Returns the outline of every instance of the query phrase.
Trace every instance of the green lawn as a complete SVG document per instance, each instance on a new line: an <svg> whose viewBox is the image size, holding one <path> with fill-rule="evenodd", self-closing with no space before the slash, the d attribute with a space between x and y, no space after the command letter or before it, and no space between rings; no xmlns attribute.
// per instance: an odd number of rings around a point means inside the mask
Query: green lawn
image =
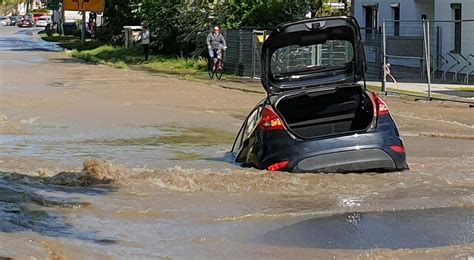
<svg viewBox="0 0 474 260"><path fill-rule="evenodd" d="M136 46L129 48L120 47L108 45L103 45L96 48L87 50L75 50L72 52L72 56L86 61L98 64L105 64L113 66L117 68L126 68L131 65L140 66L145 69L168 73L178 74L183 76L187 76L191 75L196 76L202 76L206 75L207 65L207 60L202 58L169 57L159 56L154 55L150 56L149 60L145 62L141 46Z"/></svg>
<svg viewBox="0 0 474 260"><path fill-rule="evenodd" d="M56 34L50 37L45 34L40 34L39 36L44 40L50 42L57 42L59 46L60 46L69 50L88 50L96 48L102 44L98 42L88 41L87 41L83 44L81 44L81 42L80 37L74 36L61 36Z"/></svg>
<svg viewBox="0 0 474 260"><path fill-rule="evenodd" d="M450 89L458 91L469 92L474 92L474 87L450 87L452 88L448 88Z"/></svg>
<svg viewBox="0 0 474 260"><path fill-rule="evenodd" d="M109 65L113 67L122 69L127 68L132 65L139 66L145 69L161 72L181 75L183 78L191 80L201 78L203 79L207 77L207 60L203 58L167 57L163 56L151 55L148 61L145 62L142 47L139 45L127 48L109 45L98 42L87 41L82 45L79 37L71 36L62 36L56 35L49 37L45 34L40 34L41 38L46 41L53 42L58 42L61 47L72 50L72 56L92 63Z"/></svg>

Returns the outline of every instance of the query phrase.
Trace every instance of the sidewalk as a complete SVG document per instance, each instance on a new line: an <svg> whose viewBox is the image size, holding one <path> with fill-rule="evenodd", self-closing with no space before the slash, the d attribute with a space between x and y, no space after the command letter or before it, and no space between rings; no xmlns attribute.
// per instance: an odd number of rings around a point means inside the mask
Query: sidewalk
<svg viewBox="0 0 474 260"><path fill-rule="evenodd" d="M441 98L470 101L474 102L474 85L447 84L431 83L431 89L432 97ZM387 82L387 90L396 92L399 90L402 92L411 92L414 94L418 94L421 96L428 96L428 83L399 82L397 85L393 82ZM366 85L375 87L381 89L383 83L379 81L368 81Z"/></svg>
<svg viewBox="0 0 474 260"><path fill-rule="evenodd" d="M474 102L474 85L439 84L431 84L431 92L433 98L444 98L449 99L470 101ZM264 94L266 93L261 83L260 79L246 78L238 78L240 79L212 80L203 80L206 84L211 84L230 89L235 89L248 92L260 93ZM396 84L392 82L387 82L387 90L394 92L398 92L402 94L416 95L422 97L428 97L428 86L424 83L414 83L404 82ZM368 81L366 85L381 91L382 87L382 83L379 81ZM470 91L464 91L461 89L468 90ZM363 84L363 82L359 82L359 84Z"/></svg>

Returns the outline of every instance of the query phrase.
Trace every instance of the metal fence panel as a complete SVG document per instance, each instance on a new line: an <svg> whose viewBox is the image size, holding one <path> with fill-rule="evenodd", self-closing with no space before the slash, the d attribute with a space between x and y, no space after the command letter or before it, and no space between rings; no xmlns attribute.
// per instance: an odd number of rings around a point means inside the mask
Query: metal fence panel
<svg viewBox="0 0 474 260"><path fill-rule="evenodd" d="M367 64L366 78L369 80L380 80L382 77L382 34L377 29L373 28L361 28L361 33Z"/></svg>
<svg viewBox="0 0 474 260"><path fill-rule="evenodd" d="M224 32L228 48L224 58L225 66L226 73L229 73L241 76L251 76L253 72L253 59L252 55L253 51L253 37L252 30L228 30Z"/></svg>
<svg viewBox="0 0 474 260"><path fill-rule="evenodd" d="M371 80L384 80L385 64L390 64L390 74L386 75L388 81L410 82L426 84L427 96L431 98L431 82L439 84L469 84L474 82L474 20L464 21L384 21L382 28L360 28L367 62L367 68L366 79ZM241 76L261 77L261 54L263 41L270 32L248 29L228 30L224 32L228 47L225 57L225 64L226 72ZM454 91L454 95L468 97L474 96L471 92ZM338 52L337 47L323 48L323 58L326 52ZM433 90L437 94L441 94L439 90Z"/></svg>
<svg viewBox="0 0 474 260"><path fill-rule="evenodd" d="M425 59L423 26L423 22L421 21L385 21L383 25L385 30L384 37L385 45L385 59L386 63L390 64L390 71L391 75L396 75L397 80L403 81L410 80L425 79Z"/></svg>
<svg viewBox="0 0 474 260"><path fill-rule="evenodd" d="M399 86L407 86L396 82L426 83L426 88L420 90L426 93L426 97L430 99L435 98L447 99L468 102L474 102L474 93L470 91L464 91L454 84L467 84L474 81L474 20L452 21L439 21L422 20L418 21L383 21L383 35L382 40L383 51L384 83L386 78L389 82L393 81ZM433 88L432 83L439 84Z"/></svg>
<svg viewBox="0 0 474 260"><path fill-rule="evenodd" d="M260 78L261 76L261 58L263 42L265 41L270 32L269 31L261 30L253 30L253 51L252 55L253 63L253 68L252 77L256 78Z"/></svg>

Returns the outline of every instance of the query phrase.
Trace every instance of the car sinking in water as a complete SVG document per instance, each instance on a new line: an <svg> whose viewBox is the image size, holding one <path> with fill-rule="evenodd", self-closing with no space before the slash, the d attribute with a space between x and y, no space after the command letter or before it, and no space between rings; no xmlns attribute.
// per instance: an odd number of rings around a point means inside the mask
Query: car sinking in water
<svg viewBox="0 0 474 260"><path fill-rule="evenodd" d="M404 145L395 122L383 100L376 94L367 90L365 79L366 61L358 22L352 17L341 16L311 19L279 25L269 36L262 47L262 84L268 95L254 108L244 122L236 138L232 151L236 162L244 166L273 171L306 172L350 172L373 171L392 171L408 169Z"/></svg>

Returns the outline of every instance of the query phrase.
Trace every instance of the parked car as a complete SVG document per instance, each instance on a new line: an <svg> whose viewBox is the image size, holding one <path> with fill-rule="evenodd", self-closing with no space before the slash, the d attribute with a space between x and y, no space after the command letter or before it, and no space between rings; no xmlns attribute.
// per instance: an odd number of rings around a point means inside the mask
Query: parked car
<svg viewBox="0 0 474 260"><path fill-rule="evenodd" d="M47 25L52 23L51 17L47 16L41 16L43 17L39 17L36 21L35 25L38 27L46 27Z"/></svg>
<svg viewBox="0 0 474 260"><path fill-rule="evenodd" d="M22 18L17 24L18 27L33 27L34 25L32 21L29 17L22 17Z"/></svg>
<svg viewBox="0 0 474 260"><path fill-rule="evenodd" d="M21 22L21 17L19 16L13 16L11 17L10 18L12 27L13 26L17 25L20 20Z"/></svg>
<svg viewBox="0 0 474 260"><path fill-rule="evenodd" d="M11 21L9 17L4 16L0 16L0 25L4 26L8 26L11 25Z"/></svg>
<svg viewBox="0 0 474 260"><path fill-rule="evenodd" d="M251 112L244 122L237 136L232 151L236 162L242 165L272 171L307 172L355 172L372 170L377 171L403 170L408 168L404 145L394 120L391 115L387 106L378 95L367 90L365 82L366 64L359 26L354 17L326 17L284 24L272 31L262 48L262 84L268 95ZM362 79L364 84L358 84Z"/></svg>
<svg viewBox="0 0 474 260"><path fill-rule="evenodd" d="M34 13L32 16L32 21L34 21L35 25L36 23L39 18L44 16L48 16L48 13Z"/></svg>

